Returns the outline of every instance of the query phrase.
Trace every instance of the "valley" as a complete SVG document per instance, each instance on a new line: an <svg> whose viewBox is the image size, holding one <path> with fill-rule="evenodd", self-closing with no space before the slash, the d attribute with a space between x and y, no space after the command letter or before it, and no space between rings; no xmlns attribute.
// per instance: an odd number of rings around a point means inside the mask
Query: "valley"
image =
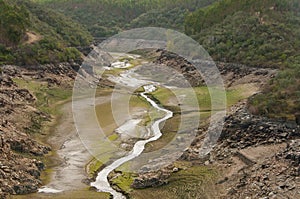
<svg viewBox="0 0 300 199"><path fill-rule="evenodd" d="M185 0L38 0L0 0L0 198L32 199L57 198L93 198L140 199L157 198L176 199L187 198L208 199L212 198L287 199L300 198L300 103L299 99L300 71L299 47L300 19L300 4L298 0Z"/></svg>
<svg viewBox="0 0 300 199"><path fill-rule="evenodd" d="M87 195L91 198L108 197L108 195L99 193L89 189L89 183L92 182L99 170L116 158L109 155L100 155L110 151L108 146L96 149L101 153L97 160L93 160L91 155L83 145L76 132L72 115L70 111L71 103L67 102L60 109L63 118L62 123L57 123L54 132L49 135L47 140L54 152L50 159L52 164L47 165L47 177L44 182L45 186L40 189L38 194L31 196L45 198L52 197L61 198L76 197L80 198ZM166 198L174 198L167 187L180 187L182 183L189 179L189 172L203 172L203 176L199 180L207 179L208 181L202 184L203 188L210 186L222 175L219 170L217 165L208 166L202 165L200 157L191 155L188 149L188 156L183 155L181 159L163 169L161 175L152 172L139 175L132 173L128 173L116 170L109 175L110 182L116 190L120 191L136 198L141 198L139 195L152 189L158 190L163 189L157 193ZM237 73L232 74L224 69L223 74L228 86L227 97L229 107L259 91L259 88L266 82L261 80L261 76L252 75L263 69L245 69L251 71L246 73L241 68L236 70ZM99 123L103 128L107 134L106 135L110 140L118 145L127 144L125 149L130 150L133 145L133 141L125 141L120 135L114 133L118 126L115 122L112 110L105 107L111 107L110 103L112 91L109 87L97 89L96 107ZM176 119L178 113L175 113L174 119L169 119L162 130L162 138L146 145L145 151L152 151L164 146L176 135L171 132L176 130L177 123L181 120ZM205 120L211 115L210 104L206 100L210 94L205 87L194 87L200 104L202 126L205 127ZM175 96L167 90L160 88L151 95L162 105L170 108L175 111L178 110ZM130 99L129 103L131 112L134 118L141 117L146 119L143 112L150 108L149 104L140 98L133 95L129 94ZM127 69L110 69L105 77L113 81L114 74L117 81L122 81L117 78L128 70L137 70L131 67ZM168 183L160 188L142 189L132 189L132 186L137 188L153 186L152 182L158 185ZM81 109L90 107L89 103L82 99L80 103L84 105ZM269 69L268 68L264 74L269 73L270 78L276 72ZM127 125L125 117L121 117L125 128L132 128ZM177 88L179 94L186 93L185 88ZM203 195L201 191L194 190L190 194ZM92 121L87 116L85 121L81 121L87 125ZM123 95L129 95L118 90L122 99L127 99ZM144 61L132 60L131 63L148 63ZM180 180L175 183L171 181L178 176ZM148 178L153 180L149 185L147 182ZM232 79L232 75L241 77ZM190 147L192 151L197 150L193 147ZM195 186L191 181L190 187ZM116 154L112 150L109 154ZM83 146L77 147L74 151L74 146ZM119 72L116 73L112 72L115 70ZM139 81L132 81L135 84ZM195 165L196 160L200 161ZM141 85L146 84L141 81ZM205 134L200 134L200 138ZM179 197L181 193L176 193ZM214 193L204 193L209 195ZM105 119L101 116L106 115ZM195 159L191 162L190 158ZM19 79L19 85L22 85ZM167 196L163 193L169 193ZM131 129L132 132L137 130ZM245 76L240 74L248 74ZM91 159L91 163L87 164ZM181 172L173 172L177 170ZM146 179L143 175L147 175Z"/></svg>

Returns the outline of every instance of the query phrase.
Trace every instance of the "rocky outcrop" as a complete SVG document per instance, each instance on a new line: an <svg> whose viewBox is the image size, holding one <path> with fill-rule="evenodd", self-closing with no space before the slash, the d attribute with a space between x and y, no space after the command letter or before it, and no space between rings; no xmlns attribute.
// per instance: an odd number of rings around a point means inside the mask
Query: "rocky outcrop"
<svg viewBox="0 0 300 199"><path fill-rule="evenodd" d="M265 81L275 76L277 70L263 68L259 68L249 67L241 64L204 61L199 60L194 62L202 68L196 69L194 65L187 60L173 53L163 50L158 50L151 53L155 55L156 59L154 60L154 64L158 64L164 66L166 66L174 70L183 75L185 79L189 82L190 86L198 86L211 84L218 83L220 79L220 74L224 84L227 88L233 86L241 84L246 84L253 83L258 84L259 87L263 86L267 81ZM178 86L182 85L177 85L177 81L175 77L173 77L174 81L171 81L170 84ZM218 71L212 69L214 67ZM207 80L202 76L205 75L206 79Z"/></svg>
<svg viewBox="0 0 300 199"><path fill-rule="evenodd" d="M204 84L204 81L200 74L194 66L185 59L173 53L163 50L158 50L156 51L157 55L156 54L157 58L154 62L156 64L164 65L173 69L177 71L178 73L179 74L184 76L184 77L189 83L191 87L199 86ZM172 85L177 85L176 78L174 78L174 82L171 82Z"/></svg>
<svg viewBox="0 0 300 199"><path fill-rule="evenodd" d="M0 166L0 197L4 197L10 194L26 194L36 192L41 185L40 176L42 169L44 169L44 164L36 159L29 159L15 153L10 149L10 145L6 142L2 148L1 146L1 152L0 159L1 157ZM0 139L3 140L3 137ZM3 142L2 145L3 146Z"/></svg>
<svg viewBox="0 0 300 199"><path fill-rule="evenodd" d="M136 189L140 189L152 187L156 187L164 185L168 183L168 178L171 174L172 172L176 172L179 170L175 170L173 166L168 166L156 172L152 172L140 173L138 177L134 179L134 181L131 187Z"/></svg>
<svg viewBox="0 0 300 199"><path fill-rule="evenodd" d="M48 82L49 85L69 85L75 78L77 74L76 71L80 69L80 65L76 63L61 63L59 64L49 64L33 66L27 66L26 69L19 67L18 68L22 76L26 76L32 79L36 79L40 81L43 81Z"/></svg>
<svg viewBox="0 0 300 199"><path fill-rule="evenodd" d="M300 164L300 139L296 139L298 140L294 140L289 143L286 149L281 153L277 155L280 157L285 158L285 159L290 161L291 165L298 167L297 166L299 167L298 172L298 176L300 171L300 166L299 168Z"/></svg>
<svg viewBox="0 0 300 199"><path fill-rule="evenodd" d="M267 83L269 79L274 78L277 72L277 71L273 69L263 68L259 68L249 67L241 64L216 62L216 65L221 75L224 82L224 84L227 88L238 85L243 84L252 84L250 83L257 84L260 88L263 86Z"/></svg>
<svg viewBox="0 0 300 199"><path fill-rule="evenodd" d="M40 177L41 173L45 166L41 161L37 160L49 152L51 148L34 140L29 133L33 124L35 128L41 128L36 120L40 119L45 120L50 120L50 116L40 111L35 107L37 99L29 90L23 88L19 88L12 78L20 78L24 81L31 81L33 80L48 84L50 86L63 84L65 86L73 82L76 73L70 64L60 64L59 66L49 65L32 67L30 70L14 66L1 66L2 73L0 76L0 159L0 198L5 198L12 194L26 194L36 192L42 184Z"/></svg>
<svg viewBox="0 0 300 199"><path fill-rule="evenodd" d="M237 175L238 176L228 187L230 186L228 193L224 196L222 198L257 198L267 198L271 199L284 198L299 198L300 194L299 195L300 179L299 181L300 173L299 159L300 147L300 140L298 139L290 142L290 144L281 152L277 153L263 161L262 163L258 163L251 167L243 170L243 174Z"/></svg>
<svg viewBox="0 0 300 199"><path fill-rule="evenodd" d="M291 121L290 122L274 120L262 117L252 115L246 110L245 106L242 106L233 114L225 118L225 122L224 129L221 135L220 140L223 147L238 148L240 149L256 145L271 144L280 143L300 137L300 130L299 126L295 123Z"/></svg>
<svg viewBox="0 0 300 199"><path fill-rule="evenodd" d="M294 139L300 138L300 128L295 122L291 121L288 122L286 121L275 120L258 116L253 115L248 112L246 107L246 103L244 102L235 107L234 113L228 115L225 119L222 132L218 141L218 145L214 149L214 153L212 153L216 155L216 158L220 160L230 155L235 154L237 150L240 150L248 147L255 146L265 145L276 144L284 143ZM201 147L202 143L203 135L206 135L207 129L205 128L201 128L198 133L199 135L192 143L191 147L188 149L182 157L184 159L190 160L199 158L198 152Z"/></svg>
<svg viewBox="0 0 300 199"><path fill-rule="evenodd" d="M34 108L30 108L36 99L28 90L19 88L8 75L4 74L0 76L0 113L1 117L0 124L0 197L4 198L8 196L8 194L26 194L36 192L41 183L40 178L40 173L44 167L43 163L34 158L30 159L23 156L42 156L48 153L50 148L42 145L30 138L30 136L23 132L24 122L16 123L20 115L25 118ZM8 74L17 76L20 75L9 66Z"/></svg>
<svg viewBox="0 0 300 199"><path fill-rule="evenodd" d="M232 108L233 111L225 118L224 127L220 138L217 144L207 157L203 159L199 159L199 152L206 129L200 129L198 136L191 146L184 154L181 158L185 160L191 160L199 162L206 165L213 165L220 168L224 173L223 179L220 180L220 186L225 187L225 193L217 198L299 198L300 176L300 127L294 121L274 120L258 116L251 115L246 108L246 103L242 102Z"/></svg>

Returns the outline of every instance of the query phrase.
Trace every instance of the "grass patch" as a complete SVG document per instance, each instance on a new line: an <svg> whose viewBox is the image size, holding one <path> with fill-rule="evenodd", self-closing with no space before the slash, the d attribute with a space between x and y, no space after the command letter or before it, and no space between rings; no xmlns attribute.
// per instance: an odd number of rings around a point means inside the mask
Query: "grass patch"
<svg viewBox="0 0 300 199"><path fill-rule="evenodd" d="M208 89L208 87L195 87L193 89L198 101L200 111L205 111L203 112L211 111L212 100L211 97L210 92L211 90L214 95L214 104L216 105L215 110L217 110L224 107L224 100L223 95L224 97L222 90L214 88ZM229 107L235 104L239 101L248 97L252 95L252 92L249 92L249 89L254 89L255 91L255 88L249 88L249 85L240 85L232 89L229 89L225 91L226 99L226 107ZM153 96L162 104L163 104L165 107L172 98L176 97L174 93L168 89L166 88L158 88L154 93L153 91ZM183 95L187 95L184 97L186 98L185 103L188 104L192 104L190 93L189 89L184 88L180 88L173 91L177 94L177 96Z"/></svg>
<svg viewBox="0 0 300 199"><path fill-rule="evenodd" d="M59 102L65 101L69 99L72 95L72 89L70 88L65 88L56 86L50 87L47 86L49 85L45 82L34 81L32 80L28 81L23 79L15 78L14 81L20 88L23 88L29 90L37 99L36 103L36 107L41 111L50 114L57 115L58 113L58 106L54 106Z"/></svg>
<svg viewBox="0 0 300 199"><path fill-rule="evenodd" d="M125 62L126 61L130 62L134 60L133 58L129 57L122 57L118 60L121 62Z"/></svg>
<svg viewBox="0 0 300 199"><path fill-rule="evenodd" d="M102 88L97 88L96 90L95 97L99 97L108 96L112 94L113 90L112 88L104 88L100 87Z"/></svg>
<svg viewBox="0 0 300 199"><path fill-rule="evenodd" d="M138 87L140 88L136 89L134 93L137 94L144 92L146 90L142 87Z"/></svg>
<svg viewBox="0 0 300 199"><path fill-rule="evenodd" d="M135 59L128 57L123 57L118 60L118 61L123 62L127 60L130 65L129 67L123 68L115 68L111 67L110 70L106 70L100 72L102 72L102 77L115 76L117 76L126 71L135 67L139 65L141 65L144 60L140 59Z"/></svg>
<svg viewBox="0 0 300 199"><path fill-rule="evenodd" d="M36 98L35 107L44 113L58 117L61 113L59 108L62 103L70 99L72 95L72 91L71 88L66 88L55 86L49 88L47 82L34 81L32 80L28 81L20 78L16 78L12 80L17 84L19 88L28 89ZM33 113L30 115L31 121L31 125L25 128L25 131L30 134L41 134L44 129L49 127L42 125L50 119L45 115L37 114Z"/></svg>
<svg viewBox="0 0 300 199"><path fill-rule="evenodd" d="M217 175L216 169L202 166L193 166L189 163L183 162L176 162L177 166L182 169L178 172L172 174L168 180L169 182L168 184L160 187L154 188L150 188L135 190L130 193L130 197L136 199L156 198L173 199L191 198L192 199L196 198L199 199L209 198L210 193L212 195L214 183L215 182Z"/></svg>
<svg viewBox="0 0 300 199"><path fill-rule="evenodd" d="M87 172L92 178L94 175L99 169L100 168L104 165L103 163L95 158L93 158L87 165Z"/></svg>
<svg viewBox="0 0 300 199"><path fill-rule="evenodd" d="M111 75L113 76L117 76L127 70L128 69L116 68L111 68L110 70L106 70L102 73L102 77L107 77Z"/></svg>
<svg viewBox="0 0 300 199"><path fill-rule="evenodd" d="M107 138L111 141L115 141L119 138L118 134L115 133L111 135Z"/></svg>
<svg viewBox="0 0 300 199"><path fill-rule="evenodd" d="M150 105L147 101L146 99L139 95L132 95L129 102L129 106L132 108L149 108L150 106ZM140 91L136 91L134 92L138 92Z"/></svg>
<svg viewBox="0 0 300 199"><path fill-rule="evenodd" d="M173 97L175 98L176 97L172 91L166 88L159 87L157 90L152 93L152 96L159 101L159 103L163 105L167 105L168 104L170 99Z"/></svg>
<svg viewBox="0 0 300 199"><path fill-rule="evenodd" d="M112 184L116 186L127 193L130 193L133 189L131 187L132 182L133 184L134 179L136 176L136 175L131 173L123 172L123 173L117 176L112 179L111 180Z"/></svg>
<svg viewBox="0 0 300 199"><path fill-rule="evenodd" d="M147 143L145 148L145 152L149 152L157 150L162 148L173 139L177 134L181 120L181 115L176 113L173 117L166 121L162 129L162 134L163 134L159 140L153 142ZM182 95L187 94L186 99L187 99L186 104L192 104L190 100L188 95L189 93L186 88L181 88L174 90L175 94L170 90L166 88L158 88L154 93L153 91L153 96L158 103L162 104L166 108L174 112L180 112L180 106L170 106L170 101L175 101L176 95L178 96ZM195 95L196 94L200 109L200 119L201 117L200 125L204 124L206 123L206 119L210 117L212 113L218 110L218 108L221 108L222 102L216 101L217 107L214 108L217 110L211 110L211 98L209 93L209 89L206 87L198 87L194 88ZM250 96L251 94L247 85L241 85L233 89L227 90L226 93L227 102L226 107L229 107L237 103L237 102ZM222 96L221 90L213 89L216 96ZM173 111L169 108L172 107Z"/></svg>
<svg viewBox="0 0 300 199"><path fill-rule="evenodd" d="M117 125L115 122L112 111L112 105L110 101L105 103L100 104L95 107L96 113L98 120L98 121L101 126L105 131L105 134L108 136L112 135L112 134L117 127ZM149 108L150 105L149 104L145 99L140 96L136 95L132 95L130 98L129 105L130 108L128 109L132 110L136 108Z"/></svg>

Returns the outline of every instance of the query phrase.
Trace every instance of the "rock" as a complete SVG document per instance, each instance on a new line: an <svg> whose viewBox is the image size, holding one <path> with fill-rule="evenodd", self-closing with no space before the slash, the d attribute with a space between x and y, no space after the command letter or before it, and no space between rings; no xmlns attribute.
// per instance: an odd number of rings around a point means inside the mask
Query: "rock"
<svg viewBox="0 0 300 199"><path fill-rule="evenodd" d="M167 179L170 175L174 168L171 170L169 170L168 168L165 170L163 169L157 172L150 172L141 174L135 179L131 186L132 188L139 189L151 187L156 187L161 186L168 183Z"/></svg>
<svg viewBox="0 0 300 199"><path fill-rule="evenodd" d="M175 167L173 169L173 173L175 173L179 171L179 168Z"/></svg>
<svg viewBox="0 0 300 199"><path fill-rule="evenodd" d="M232 156L237 157L238 153L242 149L250 148L265 145L271 145L279 143L287 143L287 147L281 149L265 159L254 162L249 162L242 156L238 156L239 160L242 160L246 166L241 169L236 173L229 177L229 180L221 184L229 190L224 198L245 198L245 196L252 198L287 198L292 195L298 198L299 194L297 189L300 185L300 128L293 122L271 119L259 116L252 115L246 108L246 104L242 102L231 109L233 110L225 119L222 133L215 147L210 153L210 157L214 160L213 165L221 165L223 169L230 169L226 167L232 164ZM190 149L185 152L185 157L188 161L192 157L196 156L201 145L197 144L202 141L203 137L208 130L205 128L201 128L195 142L191 145ZM207 160L197 159L203 164L208 164ZM236 165L229 168L231 169L238 165Z"/></svg>
<svg viewBox="0 0 300 199"><path fill-rule="evenodd" d="M205 161L204 165L208 166L210 163L209 161Z"/></svg>
<svg viewBox="0 0 300 199"><path fill-rule="evenodd" d="M40 171L44 169L45 169L45 167L44 163L40 161L36 161L35 164Z"/></svg>
<svg viewBox="0 0 300 199"><path fill-rule="evenodd" d="M45 166L42 162L37 160L36 156L43 156L48 153L51 149L36 141L26 131L36 120L41 118L45 121L49 120L50 116L39 111L35 106L36 97L28 90L20 87L13 81L12 77L17 78L24 82L28 80L37 79L44 84L49 81L52 84L60 82L67 82L63 85L71 84L76 74L69 64L60 64L59 66L49 65L28 66L30 70L14 66L3 66L3 74L0 74L0 161L0 198L7 198L9 194L26 194L36 192L41 184L40 175ZM44 77L50 78L48 80Z"/></svg>
<svg viewBox="0 0 300 199"><path fill-rule="evenodd" d="M135 179L132 185L131 186L132 188L139 189L147 188L152 187L157 187L163 185L167 183L167 181L159 179L160 178L153 177L152 178L142 179Z"/></svg>
<svg viewBox="0 0 300 199"><path fill-rule="evenodd" d="M153 62L156 64L160 64L158 65L169 67L178 71L178 73L183 75L185 80L186 79L189 83L190 85L186 84L182 81L178 81L176 76L179 74L176 74L170 75L168 84L175 85L181 87L194 86L198 86L203 85L204 81L202 77L195 67L185 59L173 53L165 51L166 50L157 50L156 53L158 54L158 58ZM181 77L178 78L181 79Z"/></svg>
<svg viewBox="0 0 300 199"><path fill-rule="evenodd" d="M21 195L32 193L36 192L38 189L38 187L36 185L32 184L27 184L23 185L19 184L21 185L15 185L13 188L16 194Z"/></svg>

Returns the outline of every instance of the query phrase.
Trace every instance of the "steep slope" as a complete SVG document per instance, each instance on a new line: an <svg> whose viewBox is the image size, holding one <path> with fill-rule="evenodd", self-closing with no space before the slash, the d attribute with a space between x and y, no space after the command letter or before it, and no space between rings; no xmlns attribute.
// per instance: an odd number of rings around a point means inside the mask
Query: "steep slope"
<svg viewBox="0 0 300 199"><path fill-rule="evenodd" d="M186 34L192 35L202 45L207 49L214 59L219 61L240 63L257 67L270 67L282 69L279 74L265 89L263 93L253 98L250 103L252 112L263 114L275 117L287 117L293 120L293 115L300 111L299 93L300 83L299 84L300 74L300 59L299 55L300 49L300 14L300 5L298 0L269 0L263 1L253 0L249 1L235 0L223 0L204 9L200 9L186 17Z"/></svg>
<svg viewBox="0 0 300 199"><path fill-rule="evenodd" d="M80 60L80 52L74 47L85 46L91 42L92 38L88 32L81 26L61 14L46 8L30 1L10 0L0 0L1 17L0 38L0 63L16 63L20 65L26 65L50 63L74 60Z"/></svg>

